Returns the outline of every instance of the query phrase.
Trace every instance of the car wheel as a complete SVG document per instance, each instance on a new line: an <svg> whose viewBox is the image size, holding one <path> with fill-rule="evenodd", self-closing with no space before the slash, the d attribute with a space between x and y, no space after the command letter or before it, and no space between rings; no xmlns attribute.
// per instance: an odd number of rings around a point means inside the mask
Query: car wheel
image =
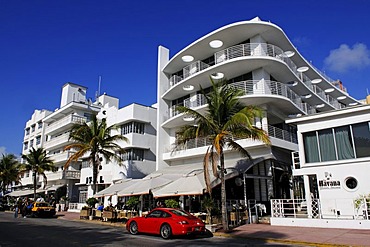
<svg viewBox="0 0 370 247"><path fill-rule="evenodd" d="M160 230L160 234L163 239L169 239L171 237L172 233L172 231L170 225L166 224L165 224L161 226Z"/></svg>
<svg viewBox="0 0 370 247"><path fill-rule="evenodd" d="M138 226L136 222L134 221L130 223L129 228L129 232L134 235L138 233Z"/></svg>

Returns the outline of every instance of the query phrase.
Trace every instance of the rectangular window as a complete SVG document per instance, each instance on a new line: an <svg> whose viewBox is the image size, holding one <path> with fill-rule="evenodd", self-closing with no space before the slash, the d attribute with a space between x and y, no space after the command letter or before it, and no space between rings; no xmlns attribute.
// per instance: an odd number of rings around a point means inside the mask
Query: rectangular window
<svg viewBox="0 0 370 247"><path fill-rule="evenodd" d="M29 147L32 148L33 146L33 140L34 139L30 140L30 144Z"/></svg>
<svg viewBox="0 0 370 247"><path fill-rule="evenodd" d="M34 124L32 125L31 126L31 132L34 132L35 130L35 126L37 125Z"/></svg>
<svg viewBox="0 0 370 247"><path fill-rule="evenodd" d="M92 114L90 113L84 113L84 117L85 117L87 122L90 122L92 118Z"/></svg>
<svg viewBox="0 0 370 247"><path fill-rule="evenodd" d="M41 129L43 125L43 124L40 120L38 123L38 129Z"/></svg>
<svg viewBox="0 0 370 247"><path fill-rule="evenodd" d="M87 195L88 195L87 191L80 191L79 196L79 203L85 203L87 199Z"/></svg>
<svg viewBox="0 0 370 247"><path fill-rule="evenodd" d="M334 143L334 139L332 129L326 129L318 131L318 134L320 149L321 162L336 160L336 152Z"/></svg>
<svg viewBox="0 0 370 247"><path fill-rule="evenodd" d="M368 122L364 122L366 123L361 123L352 125L353 136L355 147L356 153L356 157L358 158L365 157L369 157L370 155L370 127Z"/></svg>
<svg viewBox="0 0 370 247"><path fill-rule="evenodd" d="M29 135L30 133L30 128L26 128L26 135Z"/></svg>
<svg viewBox="0 0 370 247"><path fill-rule="evenodd" d="M310 132L306 133L303 134L304 147L305 157L307 163L315 162L319 162L320 160L319 155L319 151L316 133L314 130L314 132Z"/></svg>
<svg viewBox="0 0 370 247"><path fill-rule="evenodd" d="M27 150L28 148L28 142L25 142L24 145L24 150Z"/></svg>
<svg viewBox="0 0 370 247"><path fill-rule="evenodd" d="M36 145L39 145L41 141L41 136L37 136L36 139Z"/></svg>
<svg viewBox="0 0 370 247"><path fill-rule="evenodd" d="M123 124L121 127L121 135L130 134L128 133L133 133L144 134L145 129L145 125L144 123L136 122L128 122L130 123Z"/></svg>
<svg viewBox="0 0 370 247"><path fill-rule="evenodd" d="M129 149L123 154L122 155L122 159L125 160L130 160L143 161L144 159L144 150L142 149L132 148L134 149Z"/></svg>
<svg viewBox="0 0 370 247"><path fill-rule="evenodd" d="M340 127L334 128L336 145L337 149L338 160L350 159L355 158L354 155L354 151L353 147L351 131L349 126L342 126L344 127Z"/></svg>

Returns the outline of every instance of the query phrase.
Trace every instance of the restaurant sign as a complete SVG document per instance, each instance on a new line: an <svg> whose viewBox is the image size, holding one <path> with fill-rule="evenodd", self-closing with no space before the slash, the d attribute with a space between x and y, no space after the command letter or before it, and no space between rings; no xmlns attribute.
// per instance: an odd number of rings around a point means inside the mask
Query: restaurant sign
<svg viewBox="0 0 370 247"><path fill-rule="evenodd" d="M341 185L340 181L336 180L319 180L319 187L322 189L337 189L341 187Z"/></svg>

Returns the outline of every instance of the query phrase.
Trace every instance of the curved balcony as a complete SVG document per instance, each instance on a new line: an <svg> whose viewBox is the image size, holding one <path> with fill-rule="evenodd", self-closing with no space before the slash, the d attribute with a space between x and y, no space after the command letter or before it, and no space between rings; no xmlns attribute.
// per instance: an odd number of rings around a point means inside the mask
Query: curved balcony
<svg viewBox="0 0 370 247"><path fill-rule="evenodd" d="M88 118L75 115L69 115L59 120L48 125L45 129L45 133L48 134L53 134L53 133L69 127L76 123L82 124L86 122Z"/></svg>
<svg viewBox="0 0 370 247"><path fill-rule="evenodd" d="M308 114L312 112L313 107L307 104L302 102L301 97L292 90L285 84L279 82L267 80L248 80L246 81L242 81L229 84L232 87L236 88L240 90L245 93L242 95L275 95L282 96L290 100L299 109L304 113ZM194 108L208 104L207 103L206 98L202 94L198 94L184 101L181 105L190 108ZM171 118L181 113L176 110L176 106L171 106L169 113L169 118Z"/></svg>
<svg viewBox="0 0 370 247"><path fill-rule="evenodd" d="M271 137L297 144L298 142L297 135L296 133L287 131L270 125L268 125L268 133L269 137ZM197 138L188 140L185 145L177 148L178 151L183 150L197 148L212 145L212 141L205 137L201 137L203 138ZM235 140L239 140L240 139L232 138Z"/></svg>
<svg viewBox="0 0 370 247"><path fill-rule="evenodd" d="M49 149L53 148L55 149L59 147L65 146L68 143L69 139L69 133L66 133L51 139L45 142L44 147L45 149Z"/></svg>
<svg viewBox="0 0 370 247"><path fill-rule="evenodd" d="M230 47L223 50L219 51L214 54L215 65L234 59L242 57L256 56L261 57L272 57L279 60L283 62L289 67L293 74L303 82L312 92L317 94L319 98L323 100L324 102L337 109L339 105L340 106L339 102L334 99L328 100L328 98L324 91L316 85L312 85L310 78L303 73L298 71L295 64L286 54L280 47L274 45L263 43L248 43L246 44L242 44ZM183 68L182 77L178 75L173 75L170 79L170 88L181 82L187 78L212 66L207 64L206 64L201 61L197 61ZM317 68L313 67L321 76L323 74ZM330 80L329 82L333 81L325 75L325 79Z"/></svg>

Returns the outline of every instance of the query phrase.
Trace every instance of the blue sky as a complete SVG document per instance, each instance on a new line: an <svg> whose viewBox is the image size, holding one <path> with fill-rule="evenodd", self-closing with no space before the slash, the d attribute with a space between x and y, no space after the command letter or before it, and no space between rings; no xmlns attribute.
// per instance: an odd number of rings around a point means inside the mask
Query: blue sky
<svg viewBox="0 0 370 247"><path fill-rule="evenodd" d="M66 82L74 82L88 87L88 97L93 98L98 88L98 77L102 76L101 92L120 98L120 106L124 106L133 102L150 105L156 102L156 85L157 53L158 46L162 45L170 49L172 55L202 36L220 27L237 21L248 20L258 16L263 20L270 21L280 26L305 58L334 79L341 79L351 95L358 99L364 99L369 86L370 58L370 1L365 0L307 1L270 0L248 1L242 0L214 1L188 0L176 1L158 0L154 1L94 0L61 0L57 1L43 0L0 0L0 93L2 104L2 117L0 123L0 152L19 155L21 151L25 124L35 109L45 109L52 110L59 107L61 88Z"/></svg>

